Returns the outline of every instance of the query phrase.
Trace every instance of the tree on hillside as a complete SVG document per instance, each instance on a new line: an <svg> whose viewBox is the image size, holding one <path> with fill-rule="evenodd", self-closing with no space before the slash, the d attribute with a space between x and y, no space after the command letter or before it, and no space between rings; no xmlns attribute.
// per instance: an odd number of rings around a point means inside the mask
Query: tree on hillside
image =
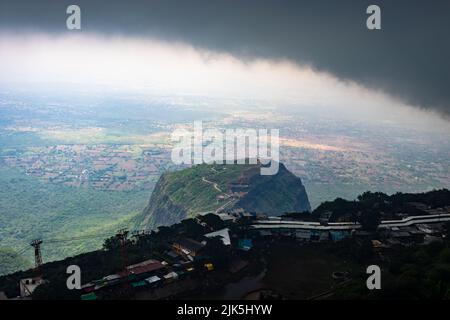
<svg viewBox="0 0 450 320"><path fill-rule="evenodd" d="M317 218L314 216L309 212L290 212L285 214L281 216L284 217L302 221L317 221Z"/></svg>
<svg viewBox="0 0 450 320"><path fill-rule="evenodd" d="M108 251L113 251L119 248L120 248L120 243L116 236L115 238L115 236L105 239L104 243L103 244L103 248Z"/></svg>
<svg viewBox="0 0 450 320"><path fill-rule="evenodd" d="M375 231L378 227L381 221L381 215L379 211L377 210L367 210L363 212L362 212L359 218L359 222L361 225L363 230L371 231Z"/></svg>
<svg viewBox="0 0 450 320"><path fill-rule="evenodd" d="M219 230L224 228L224 223L223 221L218 215L209 213L209 214L204 215L199 217L199 218L202 222L206 223L208 227L210 227L214 231Z"/></svg>
<svg viewBox="0 0 450 320"><path fill-rule="evenodd" d="M363 202L371 206L376 203L381 203L389 201L389 196L381 192L373 192L367 191L357 197L357 198L359 202Z"/></svg>
<svg viewBox="0 0 450 320"><path fill-rule="evenodd" d="M360 206L359 202L355 201L349 201L341 198L337 198L333 201L328 201L324 202L315 209L312 214L315 217L319 218L323 213L327 212L331 212L332 214L329 221L339 221L340 218L345 217L349 218L354 214L360 211Z"/></svg>
<svg viewBox="0 0 450 320"><path fill-rule="evenodd" d="M187 237L192 238L197 238L201 236L207 232L204 227L195 220L193 219L186 219L181 221L179 225L179 229L181 230L181 233Z"/></svg>

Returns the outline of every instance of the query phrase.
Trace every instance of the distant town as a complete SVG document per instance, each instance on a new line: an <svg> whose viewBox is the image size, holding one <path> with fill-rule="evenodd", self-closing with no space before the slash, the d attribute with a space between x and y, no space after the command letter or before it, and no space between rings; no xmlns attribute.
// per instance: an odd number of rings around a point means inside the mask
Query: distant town
<svg viewBox="0 0 450 320"><path fill-rule="evenodd" d="M1 156L4 164L20 170L30 176L36 177L51 183L77 187L91 187L95 189L123 191L135 189L151 189L161 173L167 170L170 166L170 150L162 148L150 148L150 150L142 149L132 145L58 145L46 147L36 147L23 152L11 152L7 155Z"/></svg>

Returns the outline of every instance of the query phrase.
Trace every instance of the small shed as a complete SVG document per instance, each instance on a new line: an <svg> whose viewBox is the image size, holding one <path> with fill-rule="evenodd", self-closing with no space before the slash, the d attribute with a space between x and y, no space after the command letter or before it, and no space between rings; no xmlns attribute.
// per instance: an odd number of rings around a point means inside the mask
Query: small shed
<svg viewBox="0 0 450 320"><path fill-rule="evenodd" d="M161 282L161 278L157 276L151 276L153 277L146 278L145 281L150 284L155 284L159 282L160 280Z"/></svg>
<svg viewBox="0 0 450 320"><path fill-rule="evenodd" d="M178 275L177 273L172 271L162 277L167 281L170 282L175 280L178 279Z"/></svg>

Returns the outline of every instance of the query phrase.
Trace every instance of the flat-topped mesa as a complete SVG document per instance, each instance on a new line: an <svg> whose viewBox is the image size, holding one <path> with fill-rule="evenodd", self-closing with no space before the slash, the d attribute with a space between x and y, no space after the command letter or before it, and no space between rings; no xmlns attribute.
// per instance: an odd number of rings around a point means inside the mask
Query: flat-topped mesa
<svg viewBox="0 0 450 320"><path fill-rule="evenodd" d="M178 171L164 173L157 183L142 217L142 226L152 228L161 225L168 225L176 223L185 218L194 216L208 212L223 212L242 211L267 214L268 215L281 215L287 212L302 212L311 210L307 194L300 178L288 171L284 165L280 163L278 172L274 175L260 175L260 168L264 165L259 162L255 164L202 164Z"/></svg>

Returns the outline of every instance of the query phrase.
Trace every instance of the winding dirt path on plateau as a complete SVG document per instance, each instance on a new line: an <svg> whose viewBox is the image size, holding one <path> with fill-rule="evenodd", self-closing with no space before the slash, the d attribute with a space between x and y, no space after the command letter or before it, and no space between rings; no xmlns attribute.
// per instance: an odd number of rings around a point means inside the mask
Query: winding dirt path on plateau
<svg viewBox="0 0 450 320"><path fill-rule="evenodd" d="M202 181L208 183L208 184L212 184L215 189L221 193L227 194L221 190L218 186L218 184L208 180L204 177L202 177Z"/></svg>
<svg viewBox="0 0 450 320"><path fill-rule="evenodd" d="M207 180L203 175L202 180L202 181L211 185L219 192L223 194L230 199L231 195L226 193L219 188L217 183ZM221 211L226 207L231 204L231 203L236 201L236 199L231 198L231 199L221 206L215 210L215 213L219 213Z"/></svg>

